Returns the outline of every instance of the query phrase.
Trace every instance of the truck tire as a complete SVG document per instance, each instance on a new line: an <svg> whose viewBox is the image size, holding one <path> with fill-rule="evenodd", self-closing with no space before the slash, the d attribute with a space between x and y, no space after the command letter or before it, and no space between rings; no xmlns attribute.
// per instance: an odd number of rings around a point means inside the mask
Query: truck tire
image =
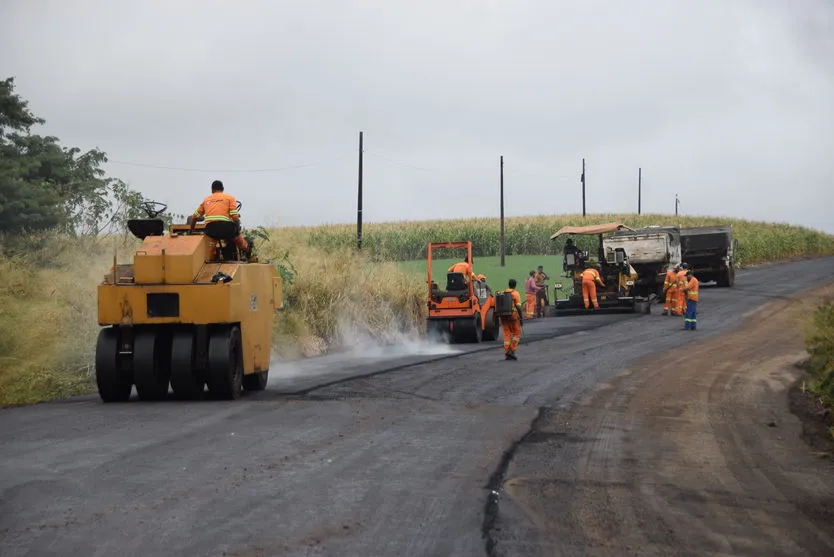
<svg viewBox="0 0 834 557"><path fill-rule="evenodd" d="M723 273L717 280L718 286L723 287L730 287L734 285L735 271L732 263Z"/></svg>
<svg viewBox="0 0 834 557"><path fill-rule="evenodd" d="M482 338L487 341L495 341L498 337L499 322L498 318L493 309L489 309L486 315L485 327Z"/></svg>

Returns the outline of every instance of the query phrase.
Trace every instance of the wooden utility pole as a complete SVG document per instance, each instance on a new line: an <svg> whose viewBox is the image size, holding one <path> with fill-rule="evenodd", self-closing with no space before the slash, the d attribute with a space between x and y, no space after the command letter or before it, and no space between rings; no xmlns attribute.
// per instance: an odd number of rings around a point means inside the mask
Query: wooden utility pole
<svg viewBox="0 0 834 557"><path fill-rule="evenodd" d="M642 169L638 167L638 215L642 214L641 213L641 201L642 193L641 189L642 185Z"/></svg>
<svg viewBox="0 0 834 557"><path fill-rule="evenodd" d="M504 211L504 167L503 154L500 158L500 266L505 267L505 234Z"/></svg>
<svg viewBox="0 0 834 557"><path fill-rule="evenodd" d="M581 176L582 190L582 212L584 218L586 215L586 204L585 187L586 183L585 168L585 160L583 157L582 162L582 172Z"/></svg>
<svg viewBox="0 0 834 557"><path fill-rule="evenodd" d="M362 250L362 217L363 195L363 132L359 131L359 153L358 176L358 198L357 221L357 249Z"/></svg>

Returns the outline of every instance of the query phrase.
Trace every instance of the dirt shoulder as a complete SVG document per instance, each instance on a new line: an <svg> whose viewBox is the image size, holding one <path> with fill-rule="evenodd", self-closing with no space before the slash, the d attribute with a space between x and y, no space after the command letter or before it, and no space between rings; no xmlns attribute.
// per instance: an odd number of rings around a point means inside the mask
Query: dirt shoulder
<svg viewBox="0 0 834 557"><path fill-rule="evenodd" d="M570 412L544 412L526 441L519 447L507 473L496 529L495 555L756 555L834 555L834 462L829 457L830 445L818 427L824 422L812 400L797 388L804 371L798 366L805 358L804 323L821 298L834 295L834 284L793 298L775 300L754 313L734 332L697 341L672 352L644 359L609 384L604 384Z"/></svg>

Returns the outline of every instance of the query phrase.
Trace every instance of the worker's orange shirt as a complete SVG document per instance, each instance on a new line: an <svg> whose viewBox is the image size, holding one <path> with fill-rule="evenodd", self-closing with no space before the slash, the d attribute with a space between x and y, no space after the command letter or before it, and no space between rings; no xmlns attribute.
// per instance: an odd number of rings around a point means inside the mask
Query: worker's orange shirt
<svg viewBox="0 0 834 557"><path fill-rule="evenodd" d="M588 268L583 271L581 275L583 281L600 282L601 284L601 278L597 270L593 268Z"/></svg>
<svg viewBox="0 0 834 557"><path fill-rule="evenodd" d="M686 295L687 299L695 302L699 302L699 282L694 276L690 278L686 284Z"/></svg>
<svg viewBox="0 0 834 557"><path fill-rule="evenodd" d="M676 281L676 273L673 271L667 271L664 282L664 288L667 289L675 285Z"/></svg>
<svg viewBox="0 0 834 557"><path fill-rule="evenodd" d="M686 270L682 270L677 273L675 282L677 287L680 289L684 288L687 282L686 274Z"/></svg>
<svg viewBox="0 0 834 557"><path fill-rule="evenodd" d="M205 217L205 222L218 221L234 221L238 220L237 201L235 197L224 192L214 192L210 196L206 197L194 213L194 216L200 216Z"/></svg>
<svg viewBox="0 0 834 557"><path fill-rule="evenodd" d="M467 262L460 262L451 266L448 270L449 272L460 273L464 274L464 276L468 278L472 276L472 272L471 265Z"/></svg>

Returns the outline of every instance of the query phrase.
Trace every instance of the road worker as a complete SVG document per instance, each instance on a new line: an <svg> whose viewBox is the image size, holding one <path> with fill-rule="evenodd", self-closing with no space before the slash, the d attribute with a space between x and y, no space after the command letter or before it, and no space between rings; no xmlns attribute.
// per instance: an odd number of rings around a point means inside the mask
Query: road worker
<svg viewBox="0 0 834 557"><path fill-rule="evenodd" d="M669 315L671 311L674 301L677 297L677 273L680 269L680 264L668 267L663 286L664 298L665 299L663 308L662 315Z"/></svg>
<svg viewBox="0 0 834 557"><path fill-rule="evenodd" d="M589 309L592 302L594 310L599 309L599 305L596 292L596 283L604 287L605 285L601 277L599 271L595 268L599 265L596 262L581 272L583 299L585 309Z"/></svg>
<svg viewBox="0 0 834 557"><path fill-rule="evenodd" d="M526 304L525 313L525 318L531 319L535 317L536 311L536 306L538 299L538 288L535 279L536 271L531 270L525 284L525 300Z"/></svg>
<svg viewBox="0 0 834 557"><path fill-rule="evenodd" d="M692 269L687 269L685 277L685 284L683 290L686 296L686 307L684 325L684 329L689 330L696 330L697 321L696 316L697 305L699 300L699 281L693 274Z"/></svg>
<svg viewBox="0 0 834 557"><path fill-rule="evenodd" d="M465 256L462 262L456 263L449 267L448 272L458 273L462 273L464 276L464 280L468 283L472 279L476 278L472 270L472 266L469 261L468 256Z"/></svg>
<svg viewBox="0 0 834 557"><path fill-rule="evenodd" d="M672 314L676 316L682 316L686 308L686 302L684 290L684 287L686 283L686 273L690 266L686 263L681 263L679 270L676 274L675 287L675 295L673 301Z"/></svg>
<svg viewBox="0 0 834 557"><path fill-rule="evenodd" d="M205 220L207 224L213 222L223 221L228 222L235 222L237 234L234 240L236 246L243 252L248 250L249 244L240 232L240 224L236 197L224 193L223 183L219 180L215 180L211 185L212 194L204 199L194 213L187 218L187 223L193 233L196 222ZM216 242L212 239L209 243L212 260L216 254Z"/></svg>
<svg viewBox="0 0 834 557"><path fill-rule="evenodd" d="M536 295L536 304L535 302L536 317L544 317L545 309L549 304L549 300L547 294L547 285L544 283L551 278L543 271L543 266L539 265L538 267L538 271L535 275L535 282L538 289Z"/></svg>
<svg viewBox="0 0 834 557"><path fill-rule="evenodd" d="M565 245L563 249L563 256L570 254L574 255L574 267L582 264L582 258L581 260L582 251L576 246L575 246L572 238L568 238ZM566 262L566 258L564 258L563 265L563 270L567 273L568 267Z"/></svg>
<svg viewBox="0 0 834 557"><path fill-rule="evenodd" d="M501 292L511 294L513 305L513 314L507 317L505 316L500 316L501 325L503 329L505 360L517 360L515 353L518 347L522 332L523 322L521 299L519 292L515 289L517 284L516 279L510 279L508 283L509 288Z"/></svg>

